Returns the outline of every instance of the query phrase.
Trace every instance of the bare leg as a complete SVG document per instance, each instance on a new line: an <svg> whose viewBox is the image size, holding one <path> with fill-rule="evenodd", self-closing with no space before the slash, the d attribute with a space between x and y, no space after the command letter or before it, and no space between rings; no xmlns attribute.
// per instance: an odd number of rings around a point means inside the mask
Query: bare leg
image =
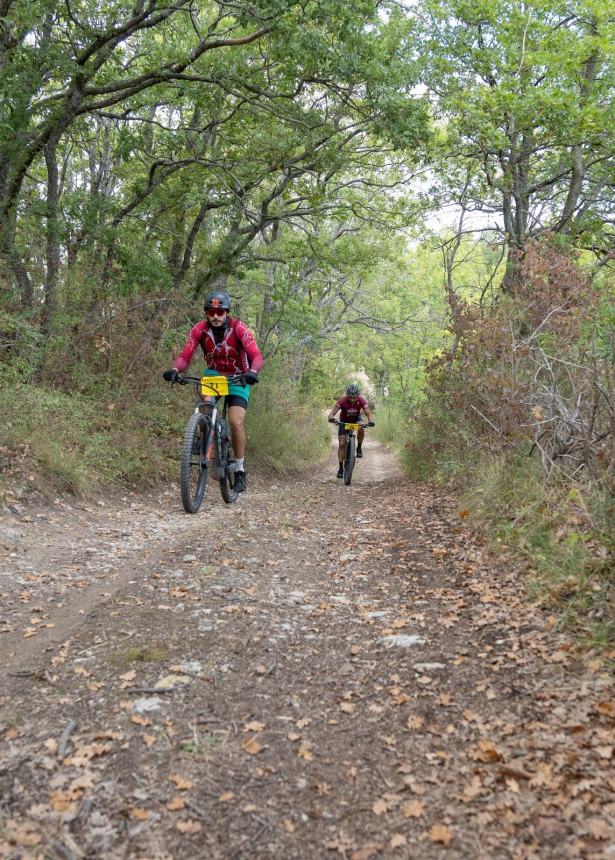
<svg viewBox="0 0 615 860"><path fill-rule="evenodd" d="M338 456L338 460L341 467L343 465L345 450L345 435L340 435L339 438Z"/></svg>
<svg viewBox="0 0 615 860"><path fill-rule="evenodd" d="M231 430L231 435L234 454L236 458L240 459L244 458L246 446L245 419L246 411L243 407L235 405L229 407L228 413L228 417Z"/></svg>
<svg viewBox="0 0 615 860"><path fill-rule="evenodd" d="M358 446L361 446L364 438L365 432L364 428L359 426L357 438L358 442Z"/></svg>

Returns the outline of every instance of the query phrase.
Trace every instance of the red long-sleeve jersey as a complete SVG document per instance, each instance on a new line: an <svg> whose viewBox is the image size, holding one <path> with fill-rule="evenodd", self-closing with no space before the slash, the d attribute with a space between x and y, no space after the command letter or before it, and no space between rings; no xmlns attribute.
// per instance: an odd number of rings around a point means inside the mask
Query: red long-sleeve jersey
<svg viewBox="0 0 615 860"><path fill-rule="evenodd" d="M208 367L223 374L231 375L251 370L257 373L262 369L263 359L252 332L245 324L238 319L229 317L223 338L216 344L213 331L207 319L199 321L192 329L184 347L173 363L173 367L182 372L187 368L200 343Z"/></svg>

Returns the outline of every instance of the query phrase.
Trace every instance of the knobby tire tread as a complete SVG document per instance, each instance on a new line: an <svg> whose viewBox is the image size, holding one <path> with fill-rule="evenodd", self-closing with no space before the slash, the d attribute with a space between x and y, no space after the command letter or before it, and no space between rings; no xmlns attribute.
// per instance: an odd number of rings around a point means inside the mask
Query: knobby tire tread
<svg viewBox="0 0 615 860"><path fill-rule="evenodd" d="M199 435L199 427L202 427L202 434L206 441L209 435L210 419L201 413L192 413L186 427L181 454L180 479L181 498L186 513L196 513L201 506L206 487L208 470L204 469L200 472L196 485L196 493L192 494L194 474L194 467L191 462L194 457L193 450L194 441Z"/></svg>
<svg viewBox="0 0 615 860"><path fill-rule="evenodd" d="M344 481L345 485L351 485L352 475L355 463L355 440L352 436L347 442L346 446L344 464Z"/></svg>
<svg viewBox="0 0 615 860"><path fill-rule="evenodd" d="M239 495L231 485L231 474L228 469L230 457L230 443L228 437L223 435L220 445L221 451L221 465L224 470L224 477L219 479L220 491L223 499L226 504L230 504L235 502Z"/></svg>

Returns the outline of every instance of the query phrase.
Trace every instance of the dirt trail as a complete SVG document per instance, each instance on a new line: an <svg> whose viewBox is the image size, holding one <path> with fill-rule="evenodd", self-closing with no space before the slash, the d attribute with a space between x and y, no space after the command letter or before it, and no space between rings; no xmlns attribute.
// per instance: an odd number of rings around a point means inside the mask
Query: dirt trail
<svg viewBox="0 0 615 860"><path fill-rule="evenodd" d="M609 818L615 810L612 731L615 706L601 663L582 654L539 613L522 600L516 575L493 567L448 495L404 480L389 453L370 438L350 488L334 477L334 459L312 478L274 483L255 481L237 504L227 508L212 489L202 512L192 518L181 513L175 488L146 499L128 496L102 505L57 506L0 524L2 698L0 702L0 856L14 858L336 858L614 858Z"/></svg>

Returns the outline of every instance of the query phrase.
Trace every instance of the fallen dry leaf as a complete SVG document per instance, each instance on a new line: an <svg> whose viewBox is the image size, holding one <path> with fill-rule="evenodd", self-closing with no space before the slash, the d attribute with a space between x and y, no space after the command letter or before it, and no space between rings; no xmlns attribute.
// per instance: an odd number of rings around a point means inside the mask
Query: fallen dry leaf
<svg viewBox="0 0 615 860"><path fill-rule="evenodd" d="M243 727L243 732L254 732L256 733L261 732L265 729L265 724L257 721L252 721L247 723Z"/></svg>
<svg viewBox="0 0 615 860"><path fill-rule="evenodd" d="M183 834L196 834L202 831L202 826L200 823L190 819L176 822L175 826L178 831Z"/></svg>
<svg viewBox="0 0 615 860"><path fill-rule="evenodd" d="M169 781L173 782L178 790L190 790L193 786L193 782L190 780L185 778L178 774L174 774L169 777Z"/></svg>
<svg viewBox="0 0 615 860"><path fill-rule="evenodd" d="M414 799L403 804L402 812L405 818L418 818L422 816L424 812L424 803L422 800Z"/></svg>
<svg viewBox="0 0 615 860"><path fill-rule="evenodd" d="M136 820L143 821L147 820L150 815L149 811L145 809L137 807L129 807L129 812L130 816Z"/></svg>
<svg viewBox="0 0 615 860"><path fill-rule="evenodd" d="M481 721L480 715L469 709L463 710L463 717L466 721L480 723Z"/></svg>
<svg viewBox="0 0 615 860"><path fill-rule="evenodd" d="M312 761L314 756L310 748L306 745L301 745L298 750L298 756L302 758L306 761Z"/></svg>
<svg viewBox="0 0 615 860"><path fill-rule="evenodd" d="M165 807L171 811L176 811L181 809L185 807L185 800L179 796L168 801Z"/></svg>
<svg viewBox="0 0 615 860"><path fill-rule="evenodd" d="M75 751L72 756L64 759L64 764L79 767L86 766L92 758L98 757L112 751L112 744L94 743L92 744L79 746Z"/></svg>
<svg viewBox="0 0 615 860"><path fill-rule="evenodd" d="M615 718L615 702L611 701L603 701L597 704L596 709L598 712L604 715Z"/></svg>
<svg viewBox="0 0 615 860"><path fill-rule="evenodd" d="M502 757L500 753L492 742L486 739L479 740L477 749L470 752L470 757L484 763L490 763L500 761Z"/></svg>
<svg viewBox="0 0 615 860"><path fill-rule="evenodd" d="M380 852L382 847L379 843L369 842L358 849L351 854L351 860L369 860Z"/></svg>
<svg viewBox="0 0 615 860"><path fill-rule="evenodd" d="M606 820L598 818L592 818L587 823L588 832L594 839L603 840L610 839L613 834L613 831L609 824Z"/></svg>
<svg viewBox="0 0 615 860"><path fill-rule="evenodd" d="M76 792L94 786L94 781L93 774L89 771L87 771L72 781L69 787L69 791Z"/></svg>
<svg viewBox="0 0 615 860"><path fill-rule="evenodd" d="M251 755L256 755L262 750L262 746L252 737L247 737L243 740L242 745L244 751Z"/></svg>
<svg viewBox="0 0 615 860"><path fill-rule="evenodd" d="M73 667L73 671L77 674L79 674L85 677L91 677L92 673L88 671L85 667L79 666L75 666L77 667Z"/></svg>
<svg viewBox="0 0 615 860"><path fill-rule="evenodd" d="M13 843L18 846L29 847L35 846L41 843L43 836L34 830L33 826L28 824L21 824L10 820L6 822L3 834ZM28 853L28 857L33 856Z"/></svg>
<svg viewBox="0 0 615 860"><path fill-rule="evenodd" d="M228 802L234 799L235 797L234 793L232 791L228 791L226 792L225 792L218 798L220 802Z"/></svg>
<svg viewBox="0 0 615 860"><path fill-rule="evenodd" d="M399 833L394 833L390 840L389 845L390 849L395 849L407 845L407 839L403 834Z"/></svg>
<svg viewBox="0 0 615 860"><path fill-rule="evenodd" d="M454 837L454 833L445 825L439 824L434 824L429 832L429 836L434 843L440 843L448 847L448 846Z"/></svg>
<svg viewBox="0 0 615 860"><path fill-rule="evenodd" d="M389 807L386 800L381 798L375 801L372 806L372 809L375 815L380 816L388 811Z"/></svg>

